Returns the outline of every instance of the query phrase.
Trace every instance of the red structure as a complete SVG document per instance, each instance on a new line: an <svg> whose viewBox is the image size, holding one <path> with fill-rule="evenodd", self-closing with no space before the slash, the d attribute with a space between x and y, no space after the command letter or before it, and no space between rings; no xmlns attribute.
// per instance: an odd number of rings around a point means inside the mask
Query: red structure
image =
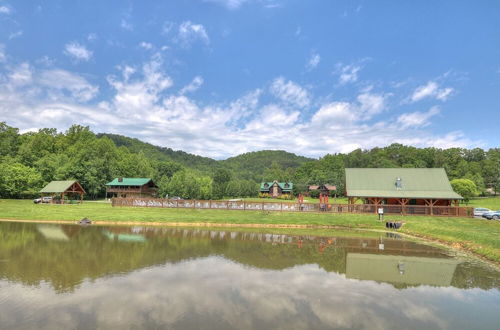
<svg viewBox="0 0 500 330"><path fill-rule="evenodd" d="M299 204L305 203L304 202L304 196L301 194L299 194L297 198Z"/></svg>

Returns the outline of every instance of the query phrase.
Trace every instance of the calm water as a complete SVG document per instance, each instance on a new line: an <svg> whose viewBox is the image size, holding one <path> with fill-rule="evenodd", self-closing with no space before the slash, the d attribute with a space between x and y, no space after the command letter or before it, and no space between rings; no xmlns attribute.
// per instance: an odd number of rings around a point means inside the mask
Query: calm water
<svg viewBox="0 0 500 330"><path fill-rule="evenodd" d="M272 329L368 328L373 329L500 329L500 272L482 263L455 257L445 250L405 240L397 235L353 233L351 238L344 233L331 232L330 236L304 236L216 230L136 227L101 227L91 226L0 223L0 329Z"/></svg>

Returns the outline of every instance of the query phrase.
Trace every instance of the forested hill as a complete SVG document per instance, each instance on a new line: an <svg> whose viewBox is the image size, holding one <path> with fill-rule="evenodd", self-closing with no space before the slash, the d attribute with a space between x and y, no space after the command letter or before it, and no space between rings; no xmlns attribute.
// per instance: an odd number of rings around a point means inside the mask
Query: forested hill
<svg viewBox="0 0 500 330"><path fill-rule="evenodd" d="M63 133L47 127L36 132L19 133L18 129L0 121L0 198L15 198L36 196L41 188L52 180L77 180L83 185L89 198L105 197L105 183L116 177L152 177L158 186L160 196L180 196L184 198L211 199L226 197L245 197L258 195L259 181L293 181L295 194L307 191L307 185L325 183L337 185L339 195L344 191L344 169L350 167L356 168L372 167L376 168L405 167L427 168L444 167L450 180L464 179L473 185L469 187L472 194L486 194L490 191L500 191L500 148L492 148L488 150L455 148L444 149L432 148L419 148L397 144L369 150L358 149L346 154L329 154L315 160L284 151L267 150L247 153L224 160L217 160L157 146L124 136L109 134L95 134L87 127L75 125Z"/></svg>
<svg viewBox="0 0 500 330"><path fill-rule="evenodd" d="M282 150L262 150L264 151L250 152L246 153L220 161L220 164L224 167L238 173L246 179L249 179L259 181L264 175L264 171L269 168L274 164L283 169L295 169L299 167L303 164L309 161L313 161L314 159L296 155Z"/></svg>
<svg viewBox="0 0 500 330"><path fill-rule="evenodd" d="M142 141L138 139L115 134L103 133L98 133L97 138L106 137L112 140L117 147L124 146L134 153L142 152L146 157L160 161L171 161L179 163L185 166L195 168L201 170L207 170L216 165L216 161L213 159L192 154L179 150L174 150L170 148L156 146Z"/></svg>
<svg viewBox="0 0 500 330"><path fill-rule="evenodd" d="M294 169L306 162L314 160L314 159L296 155L282 150L266 150L246 153L223 160L218 161L213 159L192 154L179 150L174 150L167 147L161 147L150 144L137 139L115 134L99 133L98 138L106 137L112 140L117 147L124 146L128 148L131 152L138 153L142 152L148 158L160 161L171 161L181 164L186 167L209 173L218 168L225 168L237 174L240 179L246 179L256 181L260 181L264 175L264 171L274 163L282 169Z"/></svg>

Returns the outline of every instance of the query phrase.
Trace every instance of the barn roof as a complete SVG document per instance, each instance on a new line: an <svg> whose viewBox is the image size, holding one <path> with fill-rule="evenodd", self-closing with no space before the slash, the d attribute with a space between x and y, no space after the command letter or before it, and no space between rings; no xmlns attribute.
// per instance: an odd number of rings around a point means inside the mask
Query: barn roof
<svg viewBox="0 0 500 330"><path fill-rule="evenodd" d="M45 193L60 193L64 192L72 186L77 181L73 180L71 181L52 181L45 186L40 192Z"/></svg>
<svg viewBox="0 0 500 330"><path fill-rule="evenodd" d="M451 199L462 199L462 197L453 191L445 171L443 168L345 168L346 180L346 195L349 197L372 197L395 198L408 198ZM399 187L397 183L398 177L400 182Z"/></svg>
<svg viewBox="0 0 500 330"><path fill-rule="evenodd" d="M338 190L337 189L335 185L325 184L323 185L311 185L307 188L310 190L317 190L321 188L321 189L325 189L330 191L334 190Z"/></svg>
<svg viewBox="0 0 500 330"><path fill-rule="evenodd" d="M108 186L141 186L149 183L153 179L149 178L116 178L112 181L105 184ZM121 181L118 180L121 179Z"/></svg>

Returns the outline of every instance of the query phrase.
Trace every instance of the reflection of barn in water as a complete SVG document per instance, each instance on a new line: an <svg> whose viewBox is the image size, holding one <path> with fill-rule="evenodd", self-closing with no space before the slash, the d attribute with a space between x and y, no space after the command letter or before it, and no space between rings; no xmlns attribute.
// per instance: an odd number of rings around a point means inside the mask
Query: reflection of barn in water
<svg viewBox="0 0 500 330"><path fill-rule="evenodd" d="M351 253L347 253L346 272L346 277L355 279L366 280L372 280L380 282L388 282L393 284L420 285L447 286L451 285L453 277L458 261L454 259L386 255Z"/></svg>
<svg viewBox="0 0 500 330"><path fill-rule="evenodd" d="M237 254L221 251L224 256L229 255L238 262L264 268L284 269L311 262L306 256L312 254L314 262L328 271L342 273L348 278L390 283L398 287L420 285L447 286L451 285L456 268L459 263L456 259L450 257L444 250L410 241L402 240L396 235L390 233L386 236L377 238L369 237L357 238L343 237L297 236L280 234L230 231L203 229L169 228L160 230L162 234L181 239L209 239L213 244L229 248L233 241L246 242L244 249L247 255ZM150 235L158 235L158 228L137 227L135 232L140 232L146 237ZM259 247L271 246L270 250ZM278 249L277 258L273 249Z"/></svg>
<svg viewBox="0 0 500 330"><path fill-rule="evenodd" d="M10 240L0 240L0 250L5 258L12 261L0 267L0 276L25 283L51 282L60 291L71 290L85 278L97 278L117 273L124 273L156 265L160 266L200 258L207 258L215 255L252 268L276 271L281 271L303 265L315 264L329 273L345 274L345 278L389 283L398 288L420 285L445 286L490 289L500 287L500 274L496 271L480 265L451 258L446 250L402 239L395 234L389 233L383 236L367 232L366 237L342 237L343 232L331 232L338 236L296 235L205 228L153 227L109 227L65 225L7 224L2 226L20 227L18 233ZM27 272L23 265L27 260L34 269L42 270L43 278L32 272ZM24 246L36 246L37 251L34 255L32 249L18 249L11 242L22 241ZM59 276L68 269L72 270L63 279Z"/></svg>

